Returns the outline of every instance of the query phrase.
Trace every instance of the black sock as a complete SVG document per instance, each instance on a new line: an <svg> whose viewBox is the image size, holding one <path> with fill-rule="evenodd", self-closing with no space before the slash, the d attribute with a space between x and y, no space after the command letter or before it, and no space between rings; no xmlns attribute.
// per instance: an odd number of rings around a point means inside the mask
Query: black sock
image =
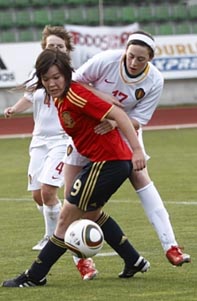
<svg viewBox="0 0 197 301"><path fill-rule="evenodd" d="M103 212L99 219L96 221L100 226L103 232L105 240L119 255L119 256L123 258L126 265L131 266L135 264L138 259L140 255L139 254L130 243L117 223L109 216Z"/></svg>
<svg viewBox="0 0 197 301"><path fill-rule="evenodd" d="M29 276L33 279L37 280L38 281L45 277L54 263L65 253L67 249L64 243L64 240L59 238L54 235L50 238L50 240L49 241L39 254L37 259L34 262L31 267L28 271Z"/></svg>

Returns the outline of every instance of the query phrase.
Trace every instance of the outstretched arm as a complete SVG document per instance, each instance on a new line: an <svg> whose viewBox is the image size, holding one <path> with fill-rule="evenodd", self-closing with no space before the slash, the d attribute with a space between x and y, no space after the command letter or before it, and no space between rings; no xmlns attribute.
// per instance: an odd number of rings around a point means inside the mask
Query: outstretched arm
<svg viewBox="0 0 197 301"><path fill-rule="evenodd" d="M21 113L25 111L31 107L32 105L32 103L23 96L23 97L18 100L13 106L5 108L4 113L5 118L9 118L13 116L14 114Z"/></svg>

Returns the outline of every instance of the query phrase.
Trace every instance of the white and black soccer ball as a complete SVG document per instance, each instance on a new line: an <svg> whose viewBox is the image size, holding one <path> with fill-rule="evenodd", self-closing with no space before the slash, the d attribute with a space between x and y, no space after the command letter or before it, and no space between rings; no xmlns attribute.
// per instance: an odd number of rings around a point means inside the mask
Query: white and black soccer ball
<svg viewBox="0 0 197 301"><path fill-rule="evenodd" d="M104 236L102 231L99 225L92 221L87 219L81 219L72 223L68 228L65 234L64 240L66 247L70 250L72 254L80 258L86 258L91 257L97 254L101 249L103 245L104 240Z"/></svg>

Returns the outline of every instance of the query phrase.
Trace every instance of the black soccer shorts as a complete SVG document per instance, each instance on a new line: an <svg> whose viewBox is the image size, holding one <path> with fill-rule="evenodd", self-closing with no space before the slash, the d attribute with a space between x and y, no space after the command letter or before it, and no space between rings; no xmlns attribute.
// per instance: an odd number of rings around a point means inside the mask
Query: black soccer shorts
<svg viewBox="0 0 197 301"><path fill-rule="evenodd" d="M81 210L86 211L93 211L104 206L104 205L109 199L116 191L127 178L131 175L132 169L132 164L131 160L119 160L117 161L91 162L88 163L77 176L74 182L68 198L66 199L71 203L77 205Z"/></svg>

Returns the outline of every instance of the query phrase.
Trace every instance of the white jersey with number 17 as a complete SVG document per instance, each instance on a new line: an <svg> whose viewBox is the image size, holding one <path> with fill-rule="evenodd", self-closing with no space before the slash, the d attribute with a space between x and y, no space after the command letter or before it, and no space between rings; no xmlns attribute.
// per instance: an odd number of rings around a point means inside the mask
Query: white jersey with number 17
<svg viewBox="0 0 197 301"><path fill-rule="evenodd" d="M88 84L90 83L97 89L101 91L112 95L124 105L124 109L129 117L137 120L142 125L146 125L151 118L159 102L163 87L164 80L160 71L149 61L143 73L136 77L131 77L126 73L124 65L125 53L123 50L108 50L95 55L73 73L73 80Z"/></svg>

